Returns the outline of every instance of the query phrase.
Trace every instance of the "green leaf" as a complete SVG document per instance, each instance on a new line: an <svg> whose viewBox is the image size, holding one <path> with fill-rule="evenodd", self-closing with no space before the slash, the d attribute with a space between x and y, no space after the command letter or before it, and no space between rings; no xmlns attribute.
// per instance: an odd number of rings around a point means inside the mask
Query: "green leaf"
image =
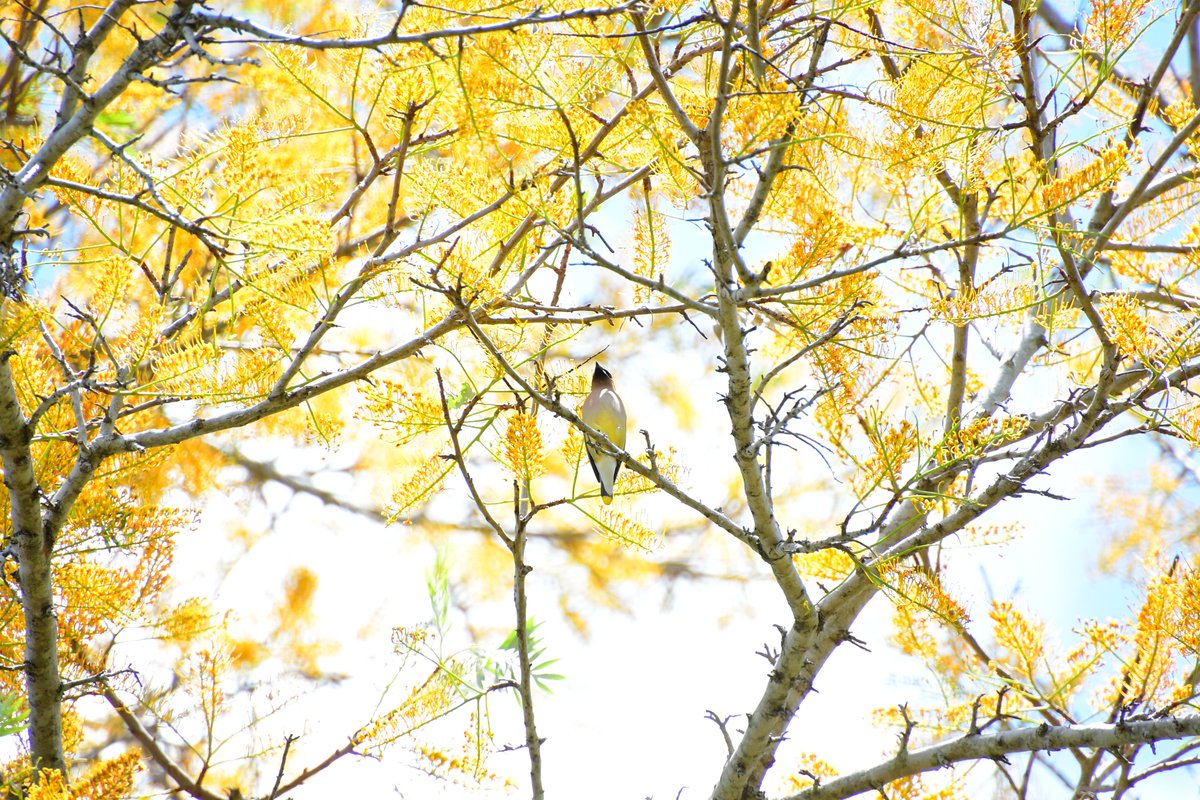
<svg viewBox="0 0 1200 800"><path fill-rule="evenodd" d="M448 560L445 550L439 550L433 565L426 575L427 590L430 601L434 625L443 637L449 628L449 616L450 594Z"/></svg>
<svg viewBox="0 0 1200 800"><path fill-rule="evenodd" d="M27 728L28 711L25 707L23 699L17 694L1 694L0 699L0 737L9 736L23 732Z"/></svg>
<svg viewBox="0 0 1200 800"><path fill-rule="evenodd" d="M464 382L457 393L447 398L447 404L450 409L455 409L464 405L475 397L475 393L472 385L468 382Z"/></svg>
<svg viewBox="0 0 1200 800"><path fill-rule="evenodd" d="M137 121L135 115L128 111L118 110L109 110L101 113L97 117L97 121L100 125L110 127L133 127Z"/></svg>

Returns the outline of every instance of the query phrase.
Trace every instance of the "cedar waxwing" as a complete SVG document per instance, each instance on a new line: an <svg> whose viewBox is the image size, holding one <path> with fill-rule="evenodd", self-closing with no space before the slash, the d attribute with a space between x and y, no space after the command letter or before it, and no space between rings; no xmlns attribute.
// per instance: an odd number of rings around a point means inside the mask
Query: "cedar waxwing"
<svg viewBox="0 0 1200 800"><path fill-rule="evenodd" d="M582 406L581 418L590 427L602 433L618 448L624 449L626 440L626 412L621 400L615 391L611 373L597 362L593 376L591 389ZM606 454L589 443L586 448L589 460L599 485L604 504L611 504L614 484L621 464L615 457Z"/></svg>

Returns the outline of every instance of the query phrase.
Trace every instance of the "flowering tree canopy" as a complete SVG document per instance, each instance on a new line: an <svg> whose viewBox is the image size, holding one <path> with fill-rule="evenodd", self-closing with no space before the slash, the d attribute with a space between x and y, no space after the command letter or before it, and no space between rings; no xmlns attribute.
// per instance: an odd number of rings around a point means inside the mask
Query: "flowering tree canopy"
<svg viewBox="0 0 1200 800"><path fill-rule="evenodd" d="M281 797L368 756L399 760L441 777L544 797L539 688L555 678L538 620L561 617L585 636L590 610L621 603L624 589L719 577L772 583L780 604L754 616L782 632L753 675L759 698L749 713L711 715L727 756L695 767L714 800L957 797L983 779L1020 798L1047 781L1078 797L1119 796L1194 762L1200 611L1194 512L1197 483L1200 225L1200 1L1096 0L1075 20L1050 0L807 2L780 0L350 4L325 0L244 2L15 0L3 3L0 90L0 423L5 589L0 602L0 713L6 798ZM262 509L268 485L320 501L345 519L395 523L394 536L455 549L430 572L431 620L387 620L398 679L325 751L273 724L285 712L320 718L305 691L349 692L357 676L328 673L313 604L324 556L355 538L350 526L287 573L272 602L236 611L261 623L253 636L212 593L191 588L184 570L227 570L274 530L254 517L223 543L177 557L223 501ZM996 509L1049 498L1095 513L1061 477L1088 468L1081 451L1126 453L1153 466L1145 484L1127 479L1103 492L1111 526L1078 564L1129 576L1142 598L1127 619L1087 618L1061 636L1017 597L970 597L954 573L1021 535ZM794 731L824 724L807 710L832 656L862 646L863 612L870 604L892 613L891 649L928 666L941 701L882 708L873 724L896 728L896 748L852 763L784 746ZM611 371L632 418L623 450L578 416L596 357ZM511 633L479 627L465 650L445 644L460 593L511 604ZM508 692L520 700L513 732L528 759L518 778L496 773L490 697ZM620 461L613 505L601 504L584 443ZM658 669L697 671L705 667L655 654Z"/></svg>

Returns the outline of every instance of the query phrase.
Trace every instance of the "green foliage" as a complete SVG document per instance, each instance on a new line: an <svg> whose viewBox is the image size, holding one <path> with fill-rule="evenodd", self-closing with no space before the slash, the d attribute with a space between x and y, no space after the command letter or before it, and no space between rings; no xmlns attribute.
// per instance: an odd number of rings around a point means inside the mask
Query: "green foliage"
<svg viewBox="0 0 1200 800"><path fill-rule="evenodd" d="M26 729L29 712L22 697L14 693L0 694L0 737L5 737L20 733Z"/></svg>
<svg viewBox="0 0 1200 800"><path fill-rule="evenodd" d="M565 675L548 671L550 667L558 662L559 658L547 658L547 648L543 640L535 633L542 623L531 618L526 629L529 643L530 669L530 676L540 689L549 692L553 691L548 682L565 680ZM519 639L517 630L512 630L500 645L501 650L512 655L506 662L492 664L493 673L498 677L516 681L518 673L513 670L512 660L516 658L519 651Z"/></svg>

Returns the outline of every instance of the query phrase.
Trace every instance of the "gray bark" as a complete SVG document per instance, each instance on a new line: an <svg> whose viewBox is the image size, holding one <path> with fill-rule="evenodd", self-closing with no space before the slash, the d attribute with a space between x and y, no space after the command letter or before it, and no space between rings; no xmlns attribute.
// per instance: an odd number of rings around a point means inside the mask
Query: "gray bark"
<svg viewBox="0 0 1200 800"><path fill-rule="evenodd" d="M1054 751L1075 748L1103 749L1200 735L1200 716L1183 717L1089 726L1054 726L1046 724L988 735L966 735L948 742L911 752L903 749L893 758L874 767L821 784L790 796L785 800L835 800L877 790L894 780L947 767L960 762L985 759L1000 759L1015 752Z"/></svg>
<svg viewBox="0 0 1200 800"><path fill-rule="evenodd" d="M18 576L25 622L25 672L29 711L28 735L32 764L38 769L66 771L62 739L61 688L57 647L57 619L54 607L51 562L51 544L44 528L39 509L40 488L37 483L29 445L31 434L18 400L10 365L11 351L0 356L0 451L4 472L4 482L10 498L12 534L8 546L19 562Z"/></svg>

